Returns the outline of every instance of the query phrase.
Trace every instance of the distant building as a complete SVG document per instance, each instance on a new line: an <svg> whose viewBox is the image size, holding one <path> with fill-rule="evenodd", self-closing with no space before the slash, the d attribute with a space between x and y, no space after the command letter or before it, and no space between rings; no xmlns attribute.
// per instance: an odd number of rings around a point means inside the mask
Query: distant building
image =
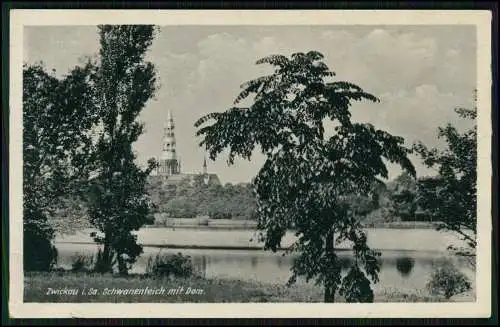
<svg viewBox="0 0 500 327"><path fill-rule="evenodd" d="M212 173L208 173L206 158L204 159L201 173L183 173L181 169L181 161L176 152L175 124L174 123L172 112L169 109L167 119L164 125L164 134L163 139L162 154L157 160L159 164L151 179L155 180L159 180L166 185L179 185L182 181L187 180L192 184L196 181L197 178L201 178L205 184L220 185L220 181L217 175Z"/></svg>

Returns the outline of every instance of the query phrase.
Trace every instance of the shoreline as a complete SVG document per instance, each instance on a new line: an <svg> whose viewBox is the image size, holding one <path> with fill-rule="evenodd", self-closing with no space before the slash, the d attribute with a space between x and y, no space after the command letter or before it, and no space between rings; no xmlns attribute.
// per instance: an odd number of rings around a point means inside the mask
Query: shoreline
<svg viewBox="0 0 500 327"><path fill-rule="evenodd" d="M270 250L266 250L262 247L252 246L228 246L206 245L195 245L173 244L154 244L140 243L141 246L147 248L175 249L184 250L223 250L246 251L259 252L257 251L266 252L273 252ZM375 251L386 252L399 252L416 253L423 252L422 250L414 249L371 249ZM67 241L59 241L54 243L55 245L62 244L85 245L93 245L97 246L99 243L91 242ZM352 248L336 248L335 251L338 252L353 252ZM278 247L276 253L282 253L288 249L283 247ZM433 251L424 251L431 253L446 253L446 251L435 250Z"/></svg>
<svg viewBox="0 0 500 327"><path fill-rule="evenodd" d="M232 221L224 221L223 223L216 219L210 219L207 221L199 221L195 218L181 218L183 219L172 218L172 222L157 223L143 226L143 228L169 228L209 230L240 230L257 231L257 222L253 221L238 220ZM362 223L362 228L379 229L435 229L439 223L431 222L416 221L414 222L402 222L380 223ZM294 229L289 229L289 231L294 232Z"/></svg>

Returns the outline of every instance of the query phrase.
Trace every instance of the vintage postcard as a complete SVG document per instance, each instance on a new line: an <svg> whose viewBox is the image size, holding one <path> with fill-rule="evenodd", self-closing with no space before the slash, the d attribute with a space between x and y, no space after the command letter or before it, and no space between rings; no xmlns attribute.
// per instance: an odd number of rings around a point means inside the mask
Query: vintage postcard
<svg viewBox="0 0 500 327"><path fill-rule="evenodd" d="M10 287L9 310L13 318L240 317L416 318L489 317L491 308L491 56L489 11L324 11L82 10L11 10L10 15Z"/></svg>

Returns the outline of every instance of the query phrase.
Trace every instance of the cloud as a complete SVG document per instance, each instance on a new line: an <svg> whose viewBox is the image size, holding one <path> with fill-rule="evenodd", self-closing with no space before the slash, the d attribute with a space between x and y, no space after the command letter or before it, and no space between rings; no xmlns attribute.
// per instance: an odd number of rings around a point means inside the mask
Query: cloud
<svg viewBox="0 0 500 327"><path fill-rule="evenodd" d="M452 122L459 127L466 127L468 122L457 119L457 116L453 108L471 105L470 99L464 99L451 93L442 93L434 84L423 84L410 91L400 91L393 93L385 93L380 96L381 102L374 105L372 113L379 111L378 115L372 114L369 118L374 125L388 130L397 135L404 136L408 144L410 144L416 141L421 141L431 146L438 144L436 139L438 127L443 126L448 122ZM363 115L358 112L358 117Z"/></svg>
<svg viewBox="0 0 500 327"><path fill-rule="evenodd" d="M73 67L80 64L80 60L85 56L91 56L98 52L99 47L98 32L96 26L87 26L75 28L69 28L65 26L32 26L24 28L24 43L23 60L28 63L34 63L42 60L48 70L55 69L58 76L65 75Z"/></svg>
<svg viewBox="0 0 500 327"><path fill-rule="evenodd" d="M289 55L294 52L301 51L300 49L294 48L294 45L287 44L272 36L266 36L252 43L252 48L255 53L256 59L259 59L263 57L268 56L272 54L280 54Z"/></svg>
<svg viewBox="0 0 500 327"><path fill-rule="evenodd" d="M170 101L174 98L180 98L185 91L189 80L189 74L185 72L191 71L196 68L198 61L197 57L195 55L188 53L179 54L168 52L154 58L147 58L154 63L157 72L157 76L161 90L158 94L160 100Z"/></svg>
<svg viewBox="0 0 500 327"><path fill-rule="evenodd" d="M250 46L247 41L233 36L227 33L210 35L196 44L199 50L198 63L197 67L190 72L188 86L191 90L192 94L196 93L198 99L205 103L213 102L216 106L229 105L231 100L236 96L235 92L241 83L251 77L249 73L253 70L250 63L256 59L252 57L252 51L249 51Z"/></svg>
<svg viewBox="0 0 500 327"><path fill-rule="evenodd" d="M227 32L208 35L197 43L196 59L192 58L186 85L186 91L180 101L184 106L192 109L181 118L194 121L203 114L214 111L222 111L229 107L239 91L239 85L248 80L269 72L269 65L255 65L256 59L272 54L290 54L297 51L306 51L317 49L325 55L325 60L333 70L337 71L338 78L354 82L381 98L381 103L356 103L353 108L353 114L356 120L373 123L376 127L404 137L409 145L418 140L430 145L435 145L437 128L449 121L457 121L453 108L465 104L466 95L442 91L440 82L444 83L442 75L452 74L451 69L457 69L461 60L460 53L455 49L451 49L445 54L454 59L443 65L437 40L430 35L423 36L413 33L401 33L380 28L363 34L339 30L328 30L292 42L290 38L267 34L252 38L237 36ZM256 174L259 162L264 158L258 153L256 158L251 162L240 160L236 166L228 167L223 156L211 167L216 171L221 173L229 180L243 178L248 180ZM181 133L185 133L184 140L188 140L190 134L195 134L195 129L190 125ZM184 141L191 144L183 149L185 153L194 147L194 142ZM422 164L416 163L420 170L426 171ZM399 170L395 167L391 167L392 175Z"/></svg>
<svg viewBox="0 0 500 327"><path fill-rule="evenodd" d="M459 56L460 52L458 50L454 49L451 49L446 52L446 56L449 58L455 58Z"/></svg>
<svg viewBox="0 0 500 327"><path fill-rule="evenodd" d="M331 43L329 51L325 54L327 61L332 63L332 67L337 73L339 78L353 81L370 91L378 93L390 90L395 91L399 89L405 89L414 87L427 79L431 80L434 73L438 51L436 39L429 37L419 37L412 33L399 33L395 31L389 31L385 29L377 28L365 34L355 35L351 33L331 31L325 32L321 35L322 40Z"/></svg>
<svg viewBox="0 0 500 327"><path fill-rule="evenodd" d="M173 110L177 126L178 146L186 171L199 170L203 157L203 150L198 147L193 122L204 114L227 109L238 94L242 83L271 71L269 64L255 65L256 60L271 54L289 55L295 52L320 51L325 57L325 63L337 74L336 79L353 82L381 99L381 103L355 103L352 109L355 120L373 123L376 127L407 138L408 142L420 139L430 146L436 145L436 129L450 121L458 125L462 124L453 111L456 106L469 105L476 78L475 31L471 29L441 26L437 27L344 26L260 27L178 27L165 27L154 41L148 59L155 64L161 84L156 101L149 101L141 116L146 126L146 132L136 144L139 161L144 162L151 156L160 155L163 122L168 108ZM78 57L97 52L98 39L95 27L35 28L26 31L25 58L32 62L43 58L50 68L54 67L63 72L78 62ZM256 161L248 162L241 160L234 167L227 167L225 157L210 165L209 169L219 174L224 181L247 181L256 174L263 158L257 154Z"/></svg>

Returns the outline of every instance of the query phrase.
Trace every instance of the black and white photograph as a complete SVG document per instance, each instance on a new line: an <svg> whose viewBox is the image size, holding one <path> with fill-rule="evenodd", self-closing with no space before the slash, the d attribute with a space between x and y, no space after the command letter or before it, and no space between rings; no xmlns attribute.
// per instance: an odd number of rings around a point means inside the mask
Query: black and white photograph
<svg viewBox="0 0 500 327"><path fill-rule="evenodd" d="M491 106L490 15L482 11L403 12L250 12L149 11L93 14L91 10L61 12L17 10L11 16L10 191L10 310L22 317L108 317L144 316L161 317L217 315L234 316L346 316L489 317L491 307Z"/></svg>

